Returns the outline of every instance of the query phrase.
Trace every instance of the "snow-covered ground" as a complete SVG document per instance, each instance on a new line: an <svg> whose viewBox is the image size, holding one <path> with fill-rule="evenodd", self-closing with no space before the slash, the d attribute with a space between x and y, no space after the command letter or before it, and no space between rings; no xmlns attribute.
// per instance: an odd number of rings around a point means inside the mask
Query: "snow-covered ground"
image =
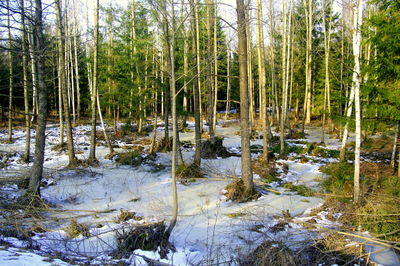
<svg viewBox="0 0 400 266"><path fill-rule="evenodd" d="M9 265L46 265L45 263L64 265L61 261L49 261L40 255L51 254L61 254L66 258L87 263L98 264L114 262L109 253L116 247L115 231L147 222L162 221L169 221L172 211L172 195L170 168L171 162L171 153L158 153L155 163L166 166L164 170L153 172L151 166L145 164L138 167L119 166L114 161L103 158L109 152L105 146L97 146L97 157L100 161L100 167L80 171L64 169L68 162L68 156L51 150L54 145L58 144L59 132L57 126L50 126L47 131L45 174L48 183L53 185L42 188L42 197L56 206L46 214L44 225L49 231L35 234L32 238L39 250L34 253L4 246L0 248L0 264ZM263 191L263 195L257 200L245 203L228 202L223 194L225 186L232 181L231 175L241 175L241 157L215 158L202 161L202 167L206 172L207 178L187 184L178 184L179 214L177 224L170 239L177 251L169 253L167 259L160 260L159 255L153 252L137 250L125 261L133 265L145 265L144 257L175 265L195 265L234 264L237 258L247 254L259 244L267 240L280 240L293 247L315 234L294 223L290 223L280 233L268 230L279 222L276 217L284 212L298 219L310 219L309 211L323 203L322 198L312 197L304 197L275 184L270 185L281 194ZM320 163L303 163L291 160L281 160L280 163L288 165L288 172L280 174L282 181L317 188L323 175L319 170ZM0 176L6 177L17 171L29 169L29 165L20 164L18 157L24 150L24 130L15 130L16 142L12 144L0 144L0 151L11 151L17 153L5 169L0 170ZM74 129L75 146L80 152L76 157L83 159L88 157L90 126L79 126ZM217 134L224 137L224 146L233 151L240 152L240 137L234 134L240 129L236 127L225 128L217 126ZM70 223L71 218L76 218L78 222L88 224L91 237L80 236L70 240L63 229ZM139 221L130 220L124 223L117 223L116 219L121 210L128 210L144 218ZM15 186L1 187L2 192L11 197L19 195ZM24 247L24 242L12 238L0 237L0 239L18 247ZM189 164L195 152L191 149L183 149L184 160ZM180 134L181 141L194 141L194 132ZM339 144L337 140L327 137L327 144L334 146ZM125 144L119 140L117 151L122 152ZM262 140L255 140L251 144L262 144ZM328 223L323 218L319 217L321 224ZM189 128L193 128L193 123L189 123ZM32 150L34 140L32 136Z"/></svg>

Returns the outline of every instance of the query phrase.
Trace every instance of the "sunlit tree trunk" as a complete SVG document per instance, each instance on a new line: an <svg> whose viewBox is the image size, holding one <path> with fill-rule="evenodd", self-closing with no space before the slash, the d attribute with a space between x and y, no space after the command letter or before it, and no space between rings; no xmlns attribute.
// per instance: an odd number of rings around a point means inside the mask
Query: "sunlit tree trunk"
<svg viewBox="0 0 400 266"><path fill-rule="evenodd" d="M193 68L194 76L193 80L194 100L194 106L195 128L195 152L193 164L194 166L199 167L201 166L201 127L200 102L200 84L199 80L200 70L200 57L198 47L199 49L199 42L198 38L199 34L199 30L197 20L198 4L198 0L190 0L191 9L192 15L191 23L193 38L192 42L193 60L194 64Z"/></svg>
<svg viewBox="0 0 400 266"><path fill-rule="evenodd" d="M227 46L227 80L227 84L226 101L226 107L224 120L226 121L227 120L228 112L230 112L230 93L231 87L230 70L230 53L228 45Z"/></svg>
<svg viewBox="0 0 400 266"><path fill-rule="evenodd" d="M217 4L216 0L214 0L213 7L214 5L214 12L213 16L214 16L213 20L214 24L214 32L213 30L214 35L213 39L214 43L213 45L214 51L214 57L213 61L214 65L214 91L213 114L213 118L212 125L214 133L214 135L216 131L217 115L218 94L218 52L217 25L217 16L218 18L217 9Z"/></svg>
<svg viewBox="0 0 400 266"><path fill-rule="evenodd" d="M330 0L323 0L323 14L324 40L324 46L325 54L324 58L325 64L325 76L324 99L323 117L322 122L322 135L321 142L324 143L325 141L325 132L326 114L328 114L328 119L330 120L331 113L330 102L330 77L329 70L330 72L329 66L330 50L331 28L331 4L332 4ZM330 125L330 122L327 124Z"/></svg>
<svg viewBox="0 0 400 266"><path fill-rule="evenodd" d="M164 33L165 42L167 53L167 65L169 77L169 82L171 93L171 103L172 125L173 142L172 153L172 167L171 174L172 178L173 200L173 213L170 225L167 229L166 233L169 238L171 233L177 222L178 210L177 188L176 183L177 150L178 146L178 141L177 134L178 136L177 121L176 106L175 67L175 44L176 46L175 37L175 28L174 5L172 2L171 6L171 12L167 13L166 3L161 1L162 9L163 15L162 13L163 20L162 24ZM169 21L167 18L168 15L172 17Z"/></svg>
<svg viewBox="0 0 400 266"><path fill-rule="evenodd" d="M394 139L392 152L391 159L391 163L390 163L392 168L395 168L396 158L396 152L398 140L399 131L400 127L400 121L397 122L397 124Z"/></svg>
<svg viewBox="0 0 400 266"><path fill-rule="evenodd" d="M286 69L287 60L286 56L287 46L287 21L286 0L282 0L283 8L283 23L282 27L283 29L282 36L283 40L282 49L282 110L280 120L280 155L282 156L284 155L285 141L284 143L285 133L285 121L286 117L287 99L287 85L286 81L287 77L286 75L287 67Z"/></svg>
<svg viewBox="0 0 400 266"><path fill-rule="evenodd" d="M311 97L312 75L312 46L313 12L313 7L312 9L313 1L311 0L303 0L305 13L306 25L306 66L305 70L306 74L306 79L305 96L304 107L305 115L303 125L303 133L304 131L304 124L309 124L311 120Z"/></svg>
<svg viewBox="0 0 400 266"><path fill-rule="evenodd" d="M43 33L42 8L41 0L35 0L35 9L34 26L35 30L34 35L34 39L35 47L33 47L37 60L37 90L39 98L38 103L39 115L38 113L35 141L35 159L32 167L30 171L30 179L27 194L40 196L40 183L43 171L44 156L45 148L45 135L47 115L47 96L46 85L44 80L45 70L44 38Z"/></svg>
<svg viewBox="0 0 400 266"><path fill-rule="evenodd" d="M96 107L98 84L98 58L99 26L99 0L95 0L94 29L94 36L93 59L93 74L92 83L91 106L91 128L90 146L89 161L97 162L96 155L96 114L97 112Z"/></svg>
<svg viewBox="0 0 400 266"><path fill-rule="evenodd" d="M258 46L257 44L258 66L259 81L260 103L260 117L262 129L263 139L263 152L262 157L265 162L268 162L268 136L267 123L269 123L268 119L267 106L266 81L265 61L264 46L264 42L263 25L262 21L263 17L262 10L262 4L261 0L257 0L256 4L257 24L257 38Z"/></svg>
<svg viewBox="0 0 400 266"><path fill-rule="evenodd" d="M207 77L208 99L208 115L209 135L211 140L214 141L215 134L213 125L214 103L214 93L213 72L212 68L213 64L212 62L213 52L212 27L213 23L213 15L212 9L213 5L211 0L207 0L206 5L207 3L207 25L206 23L207 31Z"/></svg>
<svg viewBox="0 0 400 266"><path fill-rule="evenodd" d="M249 106L249 90L248 77L247 40L246 31L247 25L245 10L244 0L237 0L237 11L238 33L238 44L239 66L239 70L240 76L239 80L240 88L240 114L241 136L241 150L242 178L245 188L244 194L248 196L252 195L254 192L254 188L252 170L251 162L250 143Z"/></svg>
<svg viewBox="0 0 400 266"><path fill-rule="evenodd" d="M25 162L29 162L30 150L30 129L29 106L29 100L28 83L27 62L26 31L25 18L26 14L25 13L24 0L20 0L21 18L22 34L21 32L22 52L22 57L23 79L24 101L25 123L25 129L26 133L25 138L25 146L23 160Z"/></svg>
<svg viewBox="0 0 400 266"><path fill-rule="evenodd" d="M355 118L356 134L355 149L354 172L354 203L358 204L360 195L360 187L359 183L360 179L360 156L361 134L361 119L360 96L361 73L360 70L360 57L361 37L362 15L362 10L363 0L359 0L353 8L354 19L353 26L354 24L353 33L353 47L354 67L353 74L352 87L354 87L355 109Z"/></svg>
<svg viewBox="0 0 400 266"><path fill-rule="evenodd" d="M63 25L60 0L56 0L55 4L56 4L57 29L58 53L59 59L60 65L59 63L59 68L58 77L61 88L64 115L66 126L67 146L68 150L69 162L69 166L75 166L77 161L76 160L73 141L71 120L70 119L70 111L67 97L66 92L67 88L65 86L65 82L68 77L65 76L65 70L63 66L65 65L64 60L64 50L65 34L63 29Z"/></svg>
<svg viewBox="0 0 400 266"><path fill-rule="evenodd" d="M76 16L76 5L75 0L73 0L73 14L74 26L73 25L74 32L73 36L74 46L74 51L75 71L76 86L77 92L77 111L76 109L77 119L78 123L79 123L81 110L81 105L80 86L79 63L78 62L78 45L77 47L78 26Z"/></svg>
<svg viewBox="0 0 400 266"><path fill-rule="evenodd" d="M274 15L274 11L273 0L269 0L269 9L270 31L270 50L271 72L271 91L273 95L272 104L273 117L273 121L277 122L279 119L280 115L279 106L279 102L277 93L276 88L275 65L275 48L274 44L275 40L274 41L275 28L274 19L275 19Z"/></svg>

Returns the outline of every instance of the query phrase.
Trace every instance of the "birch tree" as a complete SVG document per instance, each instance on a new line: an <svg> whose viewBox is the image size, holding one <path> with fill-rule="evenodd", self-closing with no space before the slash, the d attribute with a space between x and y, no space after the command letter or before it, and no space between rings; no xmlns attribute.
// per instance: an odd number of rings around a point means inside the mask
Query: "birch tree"
<svg viewBox="0 0 400 266"><path fill-rule="evenodd" d="M355 147L354 174L354 203L358 204L360 193L360 187L359 183L360 179L360 156L361 134L361 119L360 96L360 86L361 82L360 61L361 37L362 15L363 0L357 0L353 7L353 19L354 17L353 26L353 52L354 66L352 82L352 87L354 87L355 115L356 136Z"/></svg>
<svg viewBox="0 0 400 266"><path fill-rule="evenodd" d="M97 111L96 108L98 84L98 59L99 27L99 0L95 0L95 4L94 23L95 23L94 30L94 36L93 59L93 76L92 81L91 104L91 126L90 147L90 151L88 160L93 163L97 163L96 154L95 156L96 150L96 115Z"/></svg>
<svg viewBox="0 0 400 266"><path fill-rule="evenodd" d="M69 161L69 166L75 166L77 162L75 155L73 140L72 132L72 128L70 116L70 112L67 95L67 89L65 83L67 78L65 74L65 68L64 70L65 61L64 63L65 55L64 57L65 46L64 48L65 36L63 26L62 16L61 9L61 4L60 0L56 0L55 4L56 4L57 29L58 54L59 60L58 79L60 84L62 97L62 102L66 127L67 142Z"/></svg>

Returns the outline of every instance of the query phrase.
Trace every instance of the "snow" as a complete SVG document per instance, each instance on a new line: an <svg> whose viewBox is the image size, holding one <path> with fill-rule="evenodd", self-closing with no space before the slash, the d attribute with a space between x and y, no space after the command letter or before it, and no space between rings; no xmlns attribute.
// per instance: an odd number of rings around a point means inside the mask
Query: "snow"
<svg viewBox="0 0 400 266"><path fill-rule="evenodd" d="M76 259L84 263L101 264L113 261L109 254L116 246L115 231L127 228L146 222L167 221L171 218L172 208L172 194L170 169L171 161L171 153L158 153L155 163L167 166L164 170L155 173L151 171L149 166L129 167L116 165L115 161L104 159L109 150L104 146L97 146L97 157L100 161L100 167L87 169L80 171L64 169L68 162L68 156L50 149L59 142L59 129L55 126L49 126L46 132L47 138L45 169L47 186L42 189L42 197L56 206L53 211L48 212L45 224L49 231L35 235L32 239L39 247L41 254L9 247L0 250L0 265L46 265L47 258L41 255L60 252L65 256ZM209 265L218 263L233 264L237 256L247 254L259 244L267 239L281 240L293 246L316 235L294 222L287 225L283 231L274 233L268 230L277 223L276 217L287 211L296 219L310 219L307 215L311 209L320 206L323 202L322 198L300 196L281 187L279 182L268 184L282 194L266 192L259 199L241 204L227 201L223 193L227 184L231 182L232 178L241 174L241 157L216 158L202 161L202 166L207 178L188 184L178 184L179 213L178 221L170 239L176 248L176 252L170 252L165 260L160 258L158 252L135 250L126 262L132 265L146 265L145 258L173 265ZM323 175L318 169L323 163L302 163L291 159L277 161L289 166L287 174L280 170L282 182L292 182L297 185L304 185L317 189ZM240 137L234 134L240 129L236 126L226 127L217 127L218 136L224 137L224 145L231 152L240 153ZM75 146L83 152L77 155L80 160L88 157L90 126L80 125L74 129ZM70 222L72 218L77 218L78 222L88 224L91 237L78 236L72 240L67 237L64 229ZM24 147L24 130L15 130L16 142L12 144L0 145L0 150L22 152ZM115 221L121 209L131 211L144 218L141 222L131 220L121 224ZM1 171L5 174L11 170L26 170L30 166L20 163L14 158L8 168ZM15 185L1 188L11 199L20 195ZM316 219L321 226L334 226L321 212ZM182 149L185 162L190 163L194 154L193 149ZM195 135L193 131L179 134L181 141L193 141ZM1 238L16 247L23 247L28 244L16 239ZM327 143L332 147L338 146L338 141L327 138ZM69 265L61 261L55 260L48 264ZM315 137L311 129L307 141L313 141ZM133 146L118 140L118 146ZM34 147L34 130L32 130L32 151ZM254 140L251 144L262 144L262 140ZM189 128L193 129L195 123L189 122ZM257 183L260 177L255 174L254 178ZM117 153L124 150L117 148ZM157 131L163 130L158 126Z"/></svg>
<svg viewBox="0 0 400 266"><path fill-rule="evenodd" d="M0 245L0 265L15 266L33 266L56 265L61 265L59 266L67 265L71 265L58 259L49 258L49 257L42 256L26 250L22 250L15 248L8 248Z"/></svg>

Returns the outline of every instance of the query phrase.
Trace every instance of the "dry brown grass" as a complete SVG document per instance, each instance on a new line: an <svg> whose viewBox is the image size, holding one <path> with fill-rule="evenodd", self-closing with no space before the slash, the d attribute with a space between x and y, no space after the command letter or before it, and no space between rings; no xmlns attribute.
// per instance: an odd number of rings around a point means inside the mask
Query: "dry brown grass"
<svg viewBox="0 0 400 266"><path fill-rule="evenodd" d="M244 185L244 183L242 179L238 179L233 182L227 185L226 188L227 192L224 195L230 200L237 202L245 202L249 201L254 200L260 197L259 193L253 190L254 191L247 191Z"/></svg>

